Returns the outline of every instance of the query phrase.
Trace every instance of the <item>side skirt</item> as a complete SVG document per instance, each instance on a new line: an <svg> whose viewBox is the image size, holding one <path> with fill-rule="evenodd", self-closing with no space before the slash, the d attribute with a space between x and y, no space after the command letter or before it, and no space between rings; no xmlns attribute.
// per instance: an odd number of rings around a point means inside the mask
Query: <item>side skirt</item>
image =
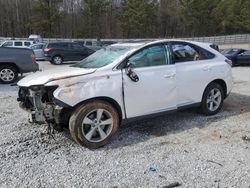
<svg viewBox="0 0 250 188"><path fill-rule="evenodd" d="M169 114L175 113L179 111L192 108L196 108L200 106L201 103L193 103L195 104L191 104L183 106L178 107L176 110L169 110L162 112L152 114L148 115L139 116L130 118L126 118L122 120L122 123L123 125L126 124L137 121L148 119L150 119L162 116Z"/></svg>

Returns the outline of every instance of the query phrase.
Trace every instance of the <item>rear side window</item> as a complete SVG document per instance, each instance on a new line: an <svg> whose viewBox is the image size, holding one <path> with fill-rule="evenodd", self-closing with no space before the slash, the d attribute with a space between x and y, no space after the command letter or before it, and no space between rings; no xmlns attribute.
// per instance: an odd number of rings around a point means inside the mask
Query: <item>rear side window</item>
<svg viewBox="0 0 250 188"><path fill-rule="evenodd" d="M14 46L22 46L22 42L14 42Z"/></svg>
<svg viewBox="0 0 250 188"><path fill-rule="evenodd" d="M92 41L86 41L86 45L88 46L92 46Z"/></svg>
<svg viewBox="0 0 250 188"><path fill-rule="evenodd" d="M74 43L70 45L72 49L79 50L83 49L83 48L80 44L76 43Z"/></svg>
<svg viewBox="0 0 250 188"><path fill-rule="evenodd" d="M52 43L47 46L50 48L54 48L63 49L68 48L68 43Z"/></svg>
<svg viewBox="0 0 250 188"><path fill-rule="evenodd" d="M172 47L173 56L176 63L187 62L194 61L205 60L214 58L215 55L212 53L206 50L194 45L186 43L176 42L178 43L172 43L171 47Z"/></svg>
<svg viewBox="0 0 250 188"><path fill-rule="evenodd" d="M31 43L29 42L24 42L24 46L28 46L27 47L31 45Z"/></svg>
<svg viewBox="0 0 250 188"><path fill-rule="evenodd" d="M246 51L242 54L245 55L250 55L250 51Z"/></svg>

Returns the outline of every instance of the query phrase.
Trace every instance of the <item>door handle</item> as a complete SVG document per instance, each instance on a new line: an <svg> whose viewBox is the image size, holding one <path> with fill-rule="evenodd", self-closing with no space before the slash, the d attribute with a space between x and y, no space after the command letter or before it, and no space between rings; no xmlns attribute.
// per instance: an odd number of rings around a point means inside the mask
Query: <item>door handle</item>
<svg viewBox="0 0 250 188"><path fill-rule="evenodd" d="M168 74L164 75L164 78L171 78L175 77L176 73L170 73L172 74Z"/></svg>
<svg viewBox="0 0 250 188"><path fill-rule="evenodd" d="M207 66L203 67L203 70L206 71L210 71L211 69L211 67L210 66Z"/></svg>

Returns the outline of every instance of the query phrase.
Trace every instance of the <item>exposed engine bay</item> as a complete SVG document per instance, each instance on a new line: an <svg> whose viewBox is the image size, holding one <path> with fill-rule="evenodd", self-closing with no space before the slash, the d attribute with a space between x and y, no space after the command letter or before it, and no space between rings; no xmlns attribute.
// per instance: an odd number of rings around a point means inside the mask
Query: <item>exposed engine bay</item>
<svg viewBox="0 0 250 188"><path fill-rule="evenodd" d="M61 113L63 109L63 107L59 105L55 98L53 96L53 92L56 90L57 86L52 86L48 87L42 86L33 86L28 88L26 87L20 87L18 95L19 95L18 99L20 107L29 113L29 121L32 123L45 124L43 123L58 125L62 123Z"/></svg>

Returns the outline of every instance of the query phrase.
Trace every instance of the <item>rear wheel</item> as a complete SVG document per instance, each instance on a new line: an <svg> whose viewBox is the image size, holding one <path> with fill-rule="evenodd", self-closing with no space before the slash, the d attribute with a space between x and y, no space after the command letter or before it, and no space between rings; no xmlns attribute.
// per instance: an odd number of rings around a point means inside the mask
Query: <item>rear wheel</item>
<svg viewBox="0 0 250 188"><path fill-rule="evenodd" d="M8 84L12 83L16 81L18 77L18 72L16 68L10 65L3 65L5 66L0 66L0 82L6 84Z"/></svg>
<svg viewBox="0 0 250 188"><path fill-rule="evenodd" d="M117 112L113 106L108 103L101 101L95 101L85 104L84 104L75 110L70 119L69 124L70 132L73 138L77 143L90 149L95 149L100 147L108 143L112 138L116 132L119 126L119 117Z"/></svg>
<svg viewBox="0 0 250 188"><path fill-rule="evenodd" d="M200 109L201 112L206 115L214 115L218 113L221 109L223 105L224 97L224 93L223 89L219 84L215 83L211 83L206 89L203 95L202 101Z"/></svg>
<svg viewBox="0 0 250 188"><path fill-rule="evenodd" d="M63 63L63 60L61 56L54 56L52 60L52 63L56 65L59 65Z"/></svg>

